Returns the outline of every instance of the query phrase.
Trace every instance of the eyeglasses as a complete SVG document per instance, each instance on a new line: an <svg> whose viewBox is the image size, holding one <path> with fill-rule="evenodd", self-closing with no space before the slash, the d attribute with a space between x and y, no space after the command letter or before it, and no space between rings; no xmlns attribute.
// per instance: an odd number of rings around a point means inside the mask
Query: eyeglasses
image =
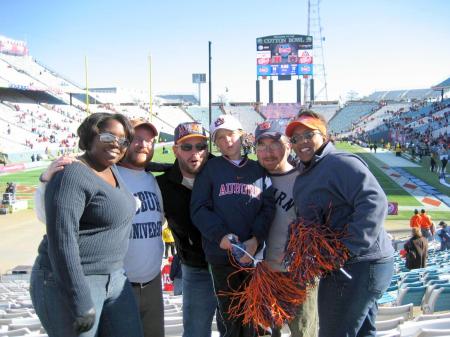
<svg viewBox="0 0 450 337"><path fill-rule="evenodd" d="M184 143L176 146L182 150L182 151L186 152L193 151L191 150L195 147L196 150L199 151L203 151L207 149L207 143L198 143L194 145L189 143Z"/></svg>
<svg viewBox="0 0 450 337"><path fill-rule="evenodd" d="M116 143L121 147L125 148L129 146L130 144L129 140L126 137L120 138L110 133L101 133L100 132L99 137L100 142L107 144L110 144L114 142L118 142Z"/></svg>
<svg viewBox="0 0 450 337"><path fill-rule="evenodd" d="M283 145L282 143L278 142L274 142L267 145L261 144L257 144L256 147L256 151L259 152L269 152L279 151L282 149Z"/></svg>
<svg viewBox="0 0 450 337"><path fill-rule="evenodd" d="M321 136L321 132L317 131L308 131L310 132L306 132L300 135L296 135L292 136L290 140L292 144L295 144L299 142L309 141L313 138L315 134L320 134Z"/></svg>
<svg viewBox="0 0 450 337"><path fill-rule="evenodd" d="M150 139L152 140L147 140L143 138L135 136L132 141L134 143L138 143L140 144L142 142L144 144L148 147L153 147L155 143L155 138Z"/></svg>

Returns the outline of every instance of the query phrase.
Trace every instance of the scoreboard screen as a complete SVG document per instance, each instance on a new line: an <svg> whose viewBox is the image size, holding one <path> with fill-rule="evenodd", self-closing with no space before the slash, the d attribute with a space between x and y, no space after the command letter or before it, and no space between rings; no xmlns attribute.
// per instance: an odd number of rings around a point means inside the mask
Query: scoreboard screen
<svg viewBox="0 0 450 337"><path fill-rule="evenodd" d="M257 76L299 75L312 75L313 71L313 59L312 54L313 44L313 40L312 36L304 35L276 35L257 38L256 43L257 50L256 54L257 62Z"/></svg>

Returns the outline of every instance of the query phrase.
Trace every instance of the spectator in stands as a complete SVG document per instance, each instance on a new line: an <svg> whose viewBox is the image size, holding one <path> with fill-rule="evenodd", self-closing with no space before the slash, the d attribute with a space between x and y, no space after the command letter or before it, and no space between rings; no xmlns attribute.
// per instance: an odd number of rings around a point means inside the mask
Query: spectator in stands
<svg viewBox="0 0 450 337"><path fill-rule="evenodd" d="M35 156L34 152L31 156L31 161L34 162L35 160Z"/></svg>
<svg viewBox="0 0 450 337"><path fill-rule="evenodd" d="M256 149L256 153L259 163L268 171L274 188L275 206L275 217L270 227L269 234L267 240L266 254L265 258L273 269L284 273L286 269L282 262L285 249L287 245L289 224L296 218L295 209L292 194L292 188L299 171L287 161L291 150L291 145L288 138L284 134L284 127L276 120L268 120L257 125L255 133ZM306 300L298 309L298 313L294 319L288 323L292 337L297 337L306 336L313 337L317 336L318 326L317 299L317 286L308 289L308 296ZM272 337L277 337L281 336L280 329L272 328Z"/></svg>
<svg viewBox="0 0 450 337"><path fill-rule="evenodd" d="M229 260L228 252L232 247L232 241L239 241L244 244L248 253L253 256L257 252L258 246L262 247L275 213L273 193L270 181L263 169L256 162L241 155L242 139L242 125L236 118L230 115L220 115L211 123L210 130L211 137L221 152L222 156L210 159L196 178L192 193L191 208L191 217L194 224L201 232L203 245L211 273L219 307L219 312L225 327L224 337L246 337L255 336L257 332L251 325L242 323L242 318L230 319L228 311L231 300L229 296L218 295L222 292L229 292L248 281L248 273L244 271L236 273L237 269ZM250 256L244 255L239 261L244 264L251 262ZM241 186L236 191L234 185Z"/></svg>
<svg viewBox="0 0 450 337"><path fill-rule="evenodd" d="M402 150L401 148L401 144L399 143L397 143L395 148L395 152L396 156L400 157L401 155Z"/></svg>
<svg viewBox="0 0 450 337"><path fill-rule="evenodd" d="M433 172L435 171L438 157L438 155L436 147L432 147L430 153L430 168L431 172Z"/></svg>
<svg viewBox="0 0 450 337"><path fill-rule="evenodd" d="M163 233L162 235L165 247L164 258L166 258L166 260L169 256L169 248L171 252L171 256L175 256L175 248L174 239L172 233L170 229L166 224L163 229Z"/></svg>
<svg viewBox="0 0 450 337"><path fill-rule="evenodd" d="M446 166L447 165L449 156L449 152L447 144L443 144L439 150L439 156L441 163L441 169L440 167L441 176L445 178Z"/></svg>
<svg viewBox="0 0 450 337"><path fill-rule="evenodd" d="M68 165L47 183L45 194L46 234L38 249L38 256L33 267L30 283L30 293L35 310L50 337L71 336L143 336L135 298L122 268L126 252L131 223L136 209L136 202L126 188L114 164L122 159L129 144L133 137L133 129L125 116L118 114L94 113L85 119L77 130L80 140L80 149L85 151L78 161Z"/></svg>
<svg viewBox="0 0 450 337"><path fill-rule="evenodd" d="M424 238L419 228L413 226L412 231L412 237L405 243L404 248L406 252L405 259L406 257L406 267L411 270L412 269L424 268L426 266L428 254L428 242L426 238Z"/></svg>
<svg viewBox="0 0 450 337"><path fill-rule="evenodd" d="M158 176L157 180L162 193L165 215L175 240L176 249L181 261L182 274L183 314L183 337L210 337L213 318L217 305L212 282L202 245L200 231L193 225L190 215L190 207L192 188L198 174L205 164L208 158L212 158L208 151L206 131L200 123L192 122L180 123L175 129L174 144L173 149L176 159L173 165L163 174ZM221 324L219 314L216 320L220 330Z"/></svg>
<svg viewBox="0 0 450 337"><path fill-rule="evenodd" d="M421 231L423 236L430 241L432 238L433 232L432 234L433 228L434 226L430 216L426 213L425 209L421 209L420 220L420 225Z"/></svg>
<svg viewBox="0 0 450 337"><path fill-rule="evenodd" d="M154 142L158 133L154 125L142 119L131 120L135 133L123 160L119 164L118 171L128 189L140 201L140 206L134 217L127 253L124 260L124 268L132 286L138 304L145 337L164 337L164 324L161 276L160 269L162 260L163 246L161 239L162 225L164 219L161 193L154 177L144 171L145 167L151 161L154 151ZM44 175L44 180L50 180L52 171L64 165L58 165L58 161L55 161ZM62 157L61 163L70 158Z"/></svg>
<svg viewBox="0 0 450 337"><path fill-rule="evenodd" d="M358 156L345 152L338 152L328 140L327 125L323 116L307 109L301 112L298 117L289 123L285 133L291 140L293 148L300 160L298 168L300 172L294 184L293 195L298 217L307 223L326 225L335 230L347 230L348 236L342 240L352 256L343 267L352 277L346 277L338 270L321 279L319 285L318 303L319 317L319 337L354 336L374 336L376 331L375 322L377 311L377 301L389 286L393 272L393 247L384 228L384 220L387 214L387 199L381 187L364 162Z"/></svg>
<svg viewBox="0 0 450 337"><path fill-rule="evenodd" d="M420 217L418 209L415 209L414 212L413 216L410 219L410 226L411 228L415 227L420 228L421 219L421 215Z"/></svg>
<svg viewBox="0 0 450 337"><path fill-rule="evenodd" d="M441 242L441 246L440 250L450 250L450 228L448 228L448 226L446 222L442 221L437 225L441 228L437 231L437 236L438 236Z"/></svg>

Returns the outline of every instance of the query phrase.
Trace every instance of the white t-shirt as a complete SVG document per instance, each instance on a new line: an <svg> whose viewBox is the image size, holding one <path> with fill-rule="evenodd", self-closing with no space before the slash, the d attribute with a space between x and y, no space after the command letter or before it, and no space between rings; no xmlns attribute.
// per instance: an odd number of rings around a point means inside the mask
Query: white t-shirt
<svg viewBox="0 0 450 337"><path fill-rule="evenodd" d="M118 170L128 189L141 203L141 207L137 210L134 218L130 235L129 247L124 260L124 268L130 281L133 282L145 283L155 278L160 272L164 246L162 239L162 226L164 222L164 215L162 197L158 184L152 174L141 171L129 169L124 167L118 166Z"/></svg>

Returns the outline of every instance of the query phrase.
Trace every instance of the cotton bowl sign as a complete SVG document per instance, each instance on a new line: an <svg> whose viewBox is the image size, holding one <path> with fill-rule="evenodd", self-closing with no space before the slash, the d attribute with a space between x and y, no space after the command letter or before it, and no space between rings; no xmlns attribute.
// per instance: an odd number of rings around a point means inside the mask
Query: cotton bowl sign
<svg viewBox="0 0 450 337"><path fill-rule="evenodd" d="M311 55L313 46L313 40L312 36L304 35L295 35L278 35L261 37L256 39L256 50L257 76L264 76L297 75L311 75L313 59ZM307 65L307 68L300 66Z"/></svg>

